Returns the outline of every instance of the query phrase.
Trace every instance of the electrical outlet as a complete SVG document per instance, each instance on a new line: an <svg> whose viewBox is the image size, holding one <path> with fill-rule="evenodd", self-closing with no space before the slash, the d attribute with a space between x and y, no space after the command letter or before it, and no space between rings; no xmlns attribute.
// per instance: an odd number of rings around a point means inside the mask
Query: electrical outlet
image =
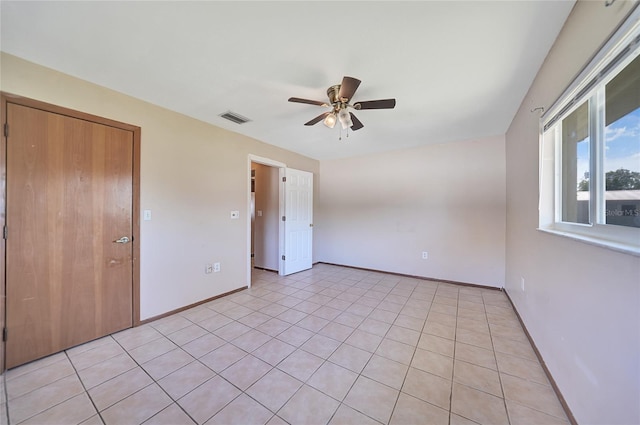
<svg viewBox="0 0 640 425"><path fill-rule="evenodd" d="M213 271L216 272L220 272L221 268L219 263L218 262L213 264Z"/></svg>
<svg viewBox="0 0 640 425"><path fill-rule="evenodd" d="M524 293L525 289L525 281L524 277L521 277L521 289Z"/></svg>
<svg viewBox="0 0 640 425"><path fill-rule="evenodd" d="M212 273L213 271L213 266L210 264L206 264L205 267L205 273L208 274Z"/></svg>
<svg viewBox="0 0 640 425"><path fill-rule="evenodd" d="M423 253L422 251L422 259L428 259L428 252L424 251Z"/></svg>

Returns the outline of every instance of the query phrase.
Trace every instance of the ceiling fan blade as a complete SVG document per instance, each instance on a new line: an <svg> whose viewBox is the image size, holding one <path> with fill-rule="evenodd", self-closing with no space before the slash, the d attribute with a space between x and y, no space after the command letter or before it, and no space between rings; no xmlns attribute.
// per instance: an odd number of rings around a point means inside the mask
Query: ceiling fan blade
<svg viewBox="0 0 640 425"><path fill-rule="evenodd" d="M341 99L346 99L346 101L350 100L353 96L359 86L361 81L352 77L344 76L341 84L338 96Z"/></svg>
<svg viewBox="0 0 640 425"><path fill-rule="evenodd" d="M326 116L330 114L332 112L326 112L322 114L321 114L304 124L306 126L310 126L314 125L319 122L323 120Z"/></svg>
<svg viewBox="0 0 640 425"><path fill-rule="evenodd" d="M305 99L294 97L292 97L287 100L290 102L301 103L314 105L321 106L331 106L324 102L318 101Z"/></svg>
<svg viewBox="0 0 640 425"><path fill-rule="evenodd" d="M360 120L352 113L350 111L351 122L352 120L353 125L350 127L352 131L355 131L360 129L364 127Z"/></svg>
<svg viewBox="0 0 640 425"><path fill-rule="evenodd" d="M377 100L369 101L357 102L353 105L356 110L375 109L393 109L396 104L396 99L384 99L382 100Z"/></svg>

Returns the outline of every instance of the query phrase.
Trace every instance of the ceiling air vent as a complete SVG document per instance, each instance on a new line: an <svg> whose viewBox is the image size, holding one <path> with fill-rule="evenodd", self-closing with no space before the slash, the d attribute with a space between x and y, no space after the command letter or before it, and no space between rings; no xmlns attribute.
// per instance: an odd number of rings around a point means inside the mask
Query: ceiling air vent
<svg viewBox="0 0 640 425"><path fill-rule="evenodd" d="M219 116L226 119L231 121L237 124L243 124L247 122L252 121L251 120L243 116L231 111L227 111L227 112L220 114Z"/></svg>

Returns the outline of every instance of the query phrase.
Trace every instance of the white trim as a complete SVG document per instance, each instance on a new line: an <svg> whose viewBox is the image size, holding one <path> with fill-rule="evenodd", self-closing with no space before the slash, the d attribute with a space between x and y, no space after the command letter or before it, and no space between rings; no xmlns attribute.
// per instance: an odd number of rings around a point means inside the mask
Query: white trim
<svg viewBox="0 0 640 425"><path fill-rule="evenodd" d="M279 276L285 276L285 261L282 259L285 254L285 224L281 218L286 215L285 205L286 191L286 184L283 179L286 177L286 167L281 167L279 170L278 184L279 190L279 228L278 235L279 235L278 272Z"/></svg>
<svg viewBox="0 0 640 425"><path fill-rule="evenodd" d="M640 257L640 247L631 246L617 242L584 235L572 232L563 231L551 228L539 228L536 230L546 233L564 237L587 243L595 246L607 248L615 251Z"/></svg>
<svg viewBox="0 0 640 425"><path fill-rule="evenodd" d="M251 162L254 162L269 166L280 168L286 168L286 164L278 161L272 160L268 158L257 156L249 153L248 157L249 161L249 166Z"/></svg>

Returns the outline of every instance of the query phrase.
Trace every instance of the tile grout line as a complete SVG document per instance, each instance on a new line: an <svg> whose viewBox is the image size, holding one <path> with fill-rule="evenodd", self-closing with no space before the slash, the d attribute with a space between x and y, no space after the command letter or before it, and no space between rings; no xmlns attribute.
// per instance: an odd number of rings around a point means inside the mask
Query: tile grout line
<svg viewBox="0 0 640 425"><path fill-rule="evenodd" d="M307 383L313 376L322 366L328 362L337 366L342 367L344 367L332 362L327 358L328 359L323 359L323 362L315 369L314 373L311 374L307 380L303 381L302 382L301 380L302 384L298 390L296 390L278 410L277 412L273 413L272 419L275 416L281 417L277 415L295 395L296 394L306 385L310 386L312 388L333 399L339 402L339 406L343 404L343 400L337 400L333 397L331 395L327 394L320 390L307 384ZM302 344L300 347L294 346L296 349L291 353L283 359L278 362L278 364L271 366L271 370L276 369L290 377L298 381L299 381L299 379L287 373L287 372L277 368L277 365L283 362L297 351L300 350L307 352L301 348ZM242 392L255 401L264 407L270 412L273 412L266 406L265 406L259 401L255 399L244 391L241 390ZM275 339L277 339L277 336L284 332L284 330L277 335L270 338ZM319 332L322 328L315 332L314 331L314 336L316 335L320 335L318 332ZM289 310L294 309L295 306L291 307L289 307L285 312ZM351 386L349 390L354 386L357 379L357 378ZM334 416L338 409L337 408L335 412L334 412L329 420ZM328 324L333 322L333 319L326 324L323 328L328 325ZM312 313L307 314L307 317L313 315L313 311ZM345 343L344 341L338 341L336 342L340 342L341 345ZM288 344L287 342L280 340L278 340L286 344ZM272 318L277 318L277 316L272 316ZM328 305L328 302L323 305ZM294 325L296 324L292 324L289 328ZM352 334L355 329L350 333ZM228 343L232 343L230 340ZM336 348L337 349L333 351L335 352L338 349ZM295 294L296 293L292 293L291 295ZM318 316L313 316L316 317L320 317ZM299 290L303 290L305 289L301 289ZM295 311L299 311L301 310L297 310ZM257 350L259 347L255 349ZM304 300L300 301L303 302ZM311 339L312 337L308 338ZM232 365L228 366L231 367ZM335 297L332 298L335 299ZM348 395L348 390L347 393Z"/></svg>
<svg viewBox="0 0 640 425"><path fill-rule="evenodd" d="M398 391L398 396L394 405L390 419L392 418L398 403L400 396L402 394L402 389L405 383L408 373L411 368L411 364L415 355L416 351L417 351L419 342L427 321L429 312L431 311L431 309L435 295L437 292L437 288L440 284L437 284L436 289L433 296L430 301L429 308L423 324L420 330L420 335L415 345L414 351L408 365L407 370L404 375L402 382ZM412 290L413 295L417 286Z"/></svg>
<svg viewBox="0 0 640 425"><path fill-rule="evenodd" d="M338 407L332 412L331 416L328 420L328 422L334 418L340 408L343 404L347 407L351 408L372 419L378 421L364 412L353 408L343 402L354 387L355 383L362 377L366 377L383 386L391 388L395 390L395 388L388 385L373 378L369 378L363 374L364 371L371 362L382 342L386 339L404 344L403 339L404 335L400 332L399 340L387 338L389 334L394 327L398 327L406 330L417 331L412 327L404 327L407 326L413 326L415 323L408 321L403 322L404 326L398 323L403 309L408 307L409 302L412 301L412 296L416 294L416 290L419 286L412 282L411 292L407 295L399 292L393 292L401 287L402 280L390 284L389 281L381 280L374 282L361 278L356 281L349 279L349 284L344 282L348 280L343 277L334 282L334 279L328 280L326 275L317 279L320 284L312 291L310 287L315 284L310 277L306 277L302 280L295 280L291 282L291 288L295 288L295 292L289 292L288 296L283 293L275 291L270 291L265 288L259 288L269 292L266 293L260 292L258 296L250 293L251 287L244 295L255 299L242 298L242 302L234 300L239 298L225 300L237 306L224 310L228 311L237 307L242 307L251 310L251 312L237 319L227 316L223 312L219 312L208 306L203 306L218 315L221 315L229 319L233 323L241 324L250 328L249 332L252 330L256 330L259 325L255 326L251 325L246 325L239 321L246 317L254 313L259 312L263 308L269 307L267 306L261 307L246 307L251 303L257 300L262 300L270 305L278 304L287 309L276 316L266 314L270 320L276 318L288 311L301 311L294 309L295 306L289 307L267 299L263 299L262 296L266 296L272 294L277 294L289 297L297 292L301 295L307 295L304 293L300 293L301 290L313 294L303 299L297 298L301 301L298 304L306 301L316 295L322 295L331 299L319 305L322 306L310 313L302 312L307 315L303 318L292 323L287 321L288 329L298 325L299 322L309 317L317 317L329 321L323 327L315 331L298 326L312 333L311 337L306 339L302 344L298 345L290 344L277 338L283 331L274 336L268 334L264 334L270 337L266 342L256 347L249 351L239 347L243 351L247 353L232 363L226 366L221 372L223 372L248 356L251 355L261 360L259 357L253 354L257 350L265 344L270 341L276 340L293 346L294 350L274 365L267 363L270 368L267 373L274 369L294 353L300 351L313 355L313 353L301 348L305 343L315 336L323 336L319 332L325 327L332 323L338 324L352 329L346 338L339 340L335 340L338 344L335 350L328 354L311 374L302 384L280 407L275 413L268 408L263 404L249 395L246 391L241 389L217 372L212 370L214 376L208 379L185 394L180 397L180 399L203 385L217 375L226 382L241 391L236 397L229 401L208 419L209 420L219 413L232 403L239 397L244 394L259 405L267 409L271 416L270 420L277 416L282 410L301 389L306 385L314 389L338 402ZM332 396L308 384L318 370L328 363L342 367L344 367L329 358L341 347L345 345L362 350L358 347L346 342L362 324L366 320L379 320L371 316L376 310L387 311L396 315L391 323L384 320L380 320L388 327L383 335L373 334L381 339L372 351L363 350L369 353L369 357L358 373L353 382L347 390L342 400L337 400ZM163 338L170 342L174 348L172 350L178 348L193 360L186 364L157 380L152 377L137 360L133 358L129 350L125 349L120 342L111 335L108 336L119 345L138 368L139 367L145 374L151 378L152 383L157 384L172 403L155 413L151 417L144 419L147 421L156 416L168 408L172 404L178 404L179 409L188 417L195 421L191 416L174 398L170 396L166 390L159 384L159 381L193 363L197 362L201 365L210 370L210 368L199 359L219 349L221 346L209 351L206 353L197 357L186 351L183 347L199 338L209 335L217 336L214 331L210 331L202 326L196 321L177 312L176 316L180 317L189 322L189 324L183 328L175 330L171 332L164 333L158 330L157 328L150 324L150 328L159 334L159 338ZM430 313L437 313L432 310L435 298L438 296L438 291L442 285L443 290L448 286L444 284L437 283L434 293L430 294L429 308L426 311L426 316L423 320L422 325L418 332L418 338L413 347L411 357L408 361L407 369L403 377L401 385L394 403L387 423L391 421L398 405L400 395L403 394L402 389L406 381L413 360L417 352L420 341L425 329ZM364 290L364 293L360 293L355 301L351 302L349 307L341 307L336 310L340 311L337 316L330 320L320 316L313 314L321 308L326 307L330 308L334 300L339 300L340 295L345 294L350 288L356 288ZM457 325L459 321L460 307L460 291L456 291L456 305L453 338L453 347L451 379L451 385L449 395L449 402L450 402L448 419L450 424L452 421L452 409L454 376L455 376ZM345 313L349 313L347 310L353 304L359 304L370 308L371 310L365 316L355 315L363 318L355 327L336 321L336 319ZM483 308L483 316L486 321L489 332L494 360L496 360L496 368L499 376L504 406L508 421L510 422L510 416L506 406L506 401L502 379L502 375L497 364L496 354L494 342L494 336L488 319L487 304L485 304L485 298L481 293L481 297ZM191 326L195 325L207 332L180 345L173 341L169 336ZM402 308L397 311L387 310L379 307L389 295L401 296L406 299L402 302ZM101 421L103 419L102 414L98 410L92 397L90 396L85 384L80 377L79 373L76 366L65 349L65 359L70 362L75 374L80 381L85 394L88 396ZM222 338L224 345L228 344L232 346L238 347L232 342L246 334L246 332L228 340ZM151 385L150 384L121 399L107 407L103 411L141 391ZM340 294L330 296L322 293L329 289L340 291ZM377 301L375 308L372 304L372 300L365 303L359 303L357 302L365 298ZM125 371L99 384L100 385L119 376L129 371ZM265 373L249 386L247 390L266 375ZM367 296L367 292L381 293L373 297ZM284 286L283 283L273 282L269 282L268 285L275 285ZM277 369L285 374L299 381L299 379L279 369ZM427 404L434 405L428 401L417 398ZM309 302L319 303L320 299L315 299ZM384 294L384 298L377 298L380 294ZM5 378L4 383L6 392L7 383ZM389 302L397 303L398 299L396 299ZM161 354L147 361L150 361L162 355ZM9 406L7 401L7 415L9 414L8 410ZM107 362L113 358L110 358L102 361ZM411 308L423 309L423 307L414 307ZM450 293L446 293L447 298L450 297ZM45 411L53 407L55 406L49 406ZM408 317L415 317L406 314L404 315ZM98 361L96 364L102 363ZM139 347L134 347L133 350ZM363 330L361 332L367 332Z"/></svg>
<svg viewBox="0 0 640 425"><path fill-rule="evenodd" d="M506 406L506 399L504 395L504 391L502 387L502 383L500 373L498 369L497 363L491 330L486 310L486 305L485 300L481 291L481 295L482 301L484 318L486 319L487 323L487 327L489 331L489 337L491 341L492 350L493 357L496 363L496 372L498 375L500 381L502 396L503 403L505 408L505 413L507 417L508 424L510 424L508 413ZM459 384L486 394L491 395L495 396L495 395L484 390L472 387L465 384ZM459 360L462 362L468 363L480 367L484 368L486 367L477 364L468 362L469 361ZM459 415L472 422L477 423L475 420ZM477 345L471 344L467 344L479 348L484 348ZM454 368L455 366L455 356L454 358ZM454 354L455 352L455 346L454 348Z"/></svg>
<svg viewBox="0 0 640 425"><path fill-rule="evenodd" d="M500 367L498 363L495 347L493 334L487 313L485 307L485 316L487 321L487 325L489 330L489 334L491 341L493 354L496 364L496 369L498 376L499 381L502 394L503 403L507 419L509 425L512 421L511 416L508 409L506 401L506 395L503 382L502 375L500 371ZM483 299L484 302L484 296Z"/></svg>
<svg viewBox="0 0 640 425"><path fill-rule="evenodd" d="M362 373L375 354L375 351L374 351L369 359L358 374L358 375L354 381L351 385L345 396L348 395L351 390L359 378L363 376L368 379L372 379L363 375ZM381 336L381 342L376 346L376 350L378 348L393 325L393 323L391 323L388 330L386 331L384 336ZM363 321L367 319L371 314L384 299L384 297L382 300L378 300L378 303L376 307L372 307L372 311L366 316L362 316L365 318ZM338 400L340 404L329 420L329 422L330 422L337 412L337 411L341 405L345 404L344 399L342 400ZM356 411L357 411L373 420L378 421L374 418L373 418L364 412L362 412L348 405L345 405L348 407ZM343 366L337 364L332 362L328 359L326 359L324 363L328 362L338 366L343 367ZM341 345L344 344L351 346L350 344L346 343L346 338L345 341L341 342ZM395 407L397 403L397 397L396 399L396 403L394 403L394 407L392 410L392 414L395 409ZM380 384L389 387L385 384L374 380L374 382L378 382ZM389 295L392 292L393 288L390 291L385 294ZM366 293L365 291L365 294L360 295L360 299L364 297ZM403 307L405 306L408 301L408 298L403 305ZM354 329L351 334L352 335L355 330L359 328L354 328ZM399 398L400 391L399 389L398 392L398 396ZM395 320L394 318L394 324L397 319L397 316ZM323 393L330 397L332 397L331 396L325 393ZM358 301L355 301L351 304L354 304ZM397 287L397 283L394 287L394 288ZM377 320L375 319L371 318L373 319L371 320ZM399 316L399 313L396 315ZM373 289L369 289L368 291ZM357 348L359 347L354 347ZM389 420L391 419L390 417Z"/></svg>
<svg viewBox="0 0 640 425"><path fill-rule="evenodd" d="M246 355L245 355L232 363L219 372L223 372L230 368L249 355L252 355L251 352L247 352L243 349L234 345L232 341L244 335L250 331L244 333L229 341L217 336L214 332L207 329L204 329L210 334L216 336L221 339L225 342L225 344L215 349L210 351L199 358L195 358L195 360L212 371L215 375L214 377L218 376L239 390L240 394L231 400L220 409L212 416L208 418L205 422L208 421L220 412L239 397L244 394L269 411L272 415L269 420L273 419L273 417L277 416L277 412L275 413L270 409L258 400L257 400L245 391L238 387L233 383L229 381L220 373L215 371L211 369L205 364L200 361L201 358L214 351L222 347L227 344L230 344L239 349L246 352ZM277 364L279 364L291 355L297 351L298 347L297 346L295 350L275 365L268 363L271 369L248 387L248 389L257 382L265 376L272 370L277 368ZM199 385L194 388L186 394L181 397L184 397L194 391L201 386L210 381L213 377L206 381ZM225 315L224 312L215 312L222 315L232 320L232 322L242 323L237 320ZM277 339L277 335L283 332L281 332L274 336L268 335L272 340ZM278 370L297 380L298 379L279 369ZM267 343L266 341L265 343L254 349L253 351L255 351ZM196 423L198 422L193 418L185 411L189 417ZM239 306L245 307L241 304L236 303L232 300L226 300L233 302ZM184 411L177 401L176 399L175 403L179 405L182 410ZM277 317L268 315L273 319ZM293 397L294 393L287 401L287 402ZM278 340L286 344L289 344L285 342L280 340ZM222 327L218 328L219 329L227 325L223 325ZM255 326L250 328L255 329ZM257 309L252 312L258 311ZM260 359L258 360L265 361ZM292 308L288 308L289 310Z"/></svg>
<svg viewBox="0 0 640 425"><path fill-rule="evenodd" d="M104 424L104 420L93 399L90 395L83 380L82 380L76 367L66 349L64 352L67 359L71 365L78 379L81 384L85 394L90 401L96 413L102 422ZM109 334L109 338L113 339L117 343L113 337ZM109 358L104 361L110 360Z"/></svg>
<svg viewBox="0 0 640 425"><path fill-rule="evenodd" d="M283 362L292 355L299 350L301 350L301 348L304 343L299 346L301 347L294 346L296 349L283 359L279 361L276 365L273 366L273 369L278 369L278 370L295 379L301 382L302 382L302 384L280 407L280 408L273 414L279 418L281 418L282 417L278 415L284 408L302 388L306 385L308 385L307 383L315 374L322 366L328 362L328 358L326 359L323 358L323 361L305 381L301 381L297 378L278 368L277 367L277 365L281 364ZM339 408L342 404L342 400L337 400L339 403L338 408L334 411L329 419L329 421L331 420ZM330 323L333 321L329 321L329 322L322 326L318 331L314 332L314 336L319 335L319 331L323 329L325 327ZM333 397L323 392L322 391L310 386L310 387L335 400ZM338 346L330 355L329 353L329 357L340 347ZM307 317L312 316L314 312L307 314ZM289 344L287 342L279 340L285 344ZM294 309L295 305L289 308L290 309ZM277 339L277 336L275 336L271 338ZM306 340L309 341L312 337L313 339L313 336ZM320 317L318 316L313 316L316 317ZM278 335L279 335L283 332L281 332ZM303 351L307 352L305 351L307 350L302 350ZM304 299L303 301L300 302L304 302ZM294 294L289 295L290 296ZM335 297L332 298L335 299ZM296 304L297 305L301 303ZM304 289L299 289L302 290ZM301 310L296 310L299 311ZM355 385L355 380L354 383Z"/></svg>
<svg viewBox="0 0 640 425"><path fill-rule="evenodd" d="M302 386L291 396L287 402L292 399L299 390L305 385L309 385L307 383L315 374L322 366L328 362L337 366L342 367L344 366L342 366L332 362L328 358L339 349L342 344L346 344L350 346L352 346L350 344L346 343L346 340L350 337L346 337L344 341L337 341L341 343L340 344L333 352L333 353L329 355L327 359L323 359L324 361L304 383L303 381L303 386ZM341 400L337 400L339 402L338 408L334 411L329 419L328 418L327 424L331 421L341 406L344 404L348 407L357 411L359 410L345 404L344 401L351 390L354 386L360 376L362 376L362 372L366 367L366 363L365 365L360 372L349 388L349 389L346 393L344 398ZM314 387L310 386L310 387L335 400L335 398ZM319 332L331 323L333 323L333 320L330 321L324 326L314 334L319 335ZM278 412L283 409L286 405L288 403L284 403L280 409L279 408ZM363 412L359 412L362 414L374 420L376 419L372 418L368 415ZM349 336L350 336L354 333L357 328L354 328L352 332L351 332ZM365 317L363 321L367 319L369 317L370 313ZM358 301L354 301L351 305L355 304ZM360 299L364 296L364 294L360 296L359 300ZM371 357L374 357L373 356L375 352L373 352ZM370 360L370 358L367 362L367 365ZM345 292L343 290L341 294ZM334 300L337 297L333 297ZM313 313L309 314L313 316ZM376 348L381 344L379 343L377 347ZM353 348L357 348L359 347L355 347ZM329 338L331 337L326 337Z"/></svg>
<svg viewBox="0 0 640 425"><path fill-rule="evenodd" d="M328 359L323 359L323 363L316 369L316 372L325 364L328 362L335 365L342 367L344 367L333 362L327 358ZM354 381L349 390L347 393L348 394L351 389L355 384L355 383L360 376L365 376L363 375L361 370L357 377ZM313 377L313 373L307 380L303 382L303 385L308 385L307 382ZM346 338L345 341L336 341L341 343L339 345L346 344L350 346L352 346L350 344L346 343ZM320 390L317 391L319 391L327 396L332 398L332 399L336 400L336 399L331 396L330 395L325 393ZM363 316L365 320L370 317L371 311L367 316ZM277 414L286 404L286 401L281 408L276 412L276 416ZM343 400L337 400L339 403L339 406L343 404ZM290 400L300 389L299 389L288 399ZM389 295L393 289L389 290L391 291L385 292L388 296ZM336 323L340 323L338 322L334 322L335 317L332 321L331 319L328 324L333 322ZM370 417L371 416L365 414L364 412L359 412L361 413L368 417ZM365 294L361 294L359 299L363 298ZM316 332L315 331L315 335L321 335L317 332L319 332L321 329ZM393 322L392 324L389 324L389 329L393 326ZM375 350L372 354L371 352L371 356L372 358L374 354L375 356ZM307 315L312 317L313 313L313 312L309 314ZM356 326L351 333L352 334L357 328ZM337 411L337 408L336 410L331 417L333 417ZM378 305L380 304L381 300L378 300ZM372 313L374 309L375 311L375 307L372 307ZM354 304L358 301L355 301L350 304ZM366 363L365 365L362 370L364 370L365 367L366 369ZM385 337L388 332L388 329L386 333L385 331ZM403 306L406 305L406 300L403 305ZM328 305L328 303L325 303L324 306ZM346 310L342 310L343 314ZM397 321L397 316L395 320L394 318L394 324L396 319ZM367 362L368 365L368 363L371 359L370 358ZM381 336L382 339L384 339L384 336ZM397 284L393 286L395 287L394 288L398 285ZM345 293L346 290L341 291ZM299 347L297 347L297 349L302 349ZM317 390L315 387L310 387L313 388ZM355 285L349 285L352 287ZM380 344L379 342L378 346L378 348ZM285 360L284 358L281 362ZM303 290L305 289L301 289L299 290ZM334 299L337 297L333 297ZM314 317L318 317L320 316L316 316ZM330 286L333 287L334 285ZM371 287L370 289L367 290L371 290ZM385 384L380 383L383 385ZM367 285L370 286L372 285ZM319 291L322 292L324 291ZM315 292L318 293L320 292ZM292 307L293 308L296 306Z"/></svg>
<svg viewBox="0 0 640 425"><path fill-rule="evenodd" d="M14 400L32 393L69 377L75 375L83 386L84 390L84 385L78 374L74 364L72 363L65 350L61 352L64 353L66 359L74 370L74 372L56 379L14 398ZM76 394L64 400L62 400L48 407L41 411L33 413L32 415L23 419L19 422L12 425L17 425L45 412L61 404L62 404L75 397L80 394ZM28 374L34 373L43 368L51 366L58 363L60 363L64 360L60 360L53 363L46 365L15 378L13 379L18 379ZM9 407L9 396L6 392L7 402L6 404L8 424L12 424ZM5 382L5 389L6 387L6 380Z"/></svg>
<svg viewBox="0 0 640 425"><path fill-rule="evenodd" d="M156 384L169 398L173 402L168 406L166 406L162 409L143 421L144 422L149 420L163 411L167 408L172 404L176 404L187 416L197 424L197 422L189 413L185 411L179 403L170 396L167 392L147 371L135 358L133 358L127 349L123 347L117 339L113 338L118 345L124 350L131 359L152 381L152 383L144 387L139 389L133 393L118 401L98 412L104 424L105 422L102 416L102 412L103 412L131 396L138 393L154 384ZM153 327L153 329L160 333L166 338L166 336ZM93 402L92 398L90 396L87 390L87 394ZM181 348L176 344L177 348ZM108 379L110 380L115 378L115 377ZM195 362L198 360L194 358ZM154 359L158 357L157 355ZM116 376L123 375L121 374Z"/></svg>
<svg viewBox="0 0 640 425"><path fill-rule="evenodd" d="M19 398L57 382L74 375L80 383L83 389L83 393L86 394L93 406L97 415L99 415L98 410L89 395L85 385L81 378L75 365L69 356L67 350L63 350L65 358L69 363L73 370L73 373L66 375L21 395L15 398ZM20 423L24 422L53 408L64 403L77 396L81 394L75 394L50 406L43 410L35 413L23 419ZM31 371L25 374L26 375L36 372L40 369L62 362L62 359L53 363ZM8 408L8 401L7 404L7 417L9 421L9 424L11 424ZM107 361L111 359L111 358L104 360ZM5 386L6 388L6 381Z"/></svg>
<svg viewBox="0 0 640 425"><path fill-rule="evenodd" d="M449 398L449 425L451 425L451 421L453 413L453 391L455 371L456 358L455 353L456 355L457 337L457 330L459 307L459 298L460 294L458 289L458 295L456 301L456 310L454 331L453 348L452 369L451 380L451 384Z"/></svg>
<svg viewBox="0 0 640 425"><path fill-rule="evenodd" d="M529 378L518 376L501 370L498 362L496 352L494 346L494 356L496 359L496 365L503 393L505 404L505 409L507 413L510 424L511 422L511 416L506 406L506 395L503 386L503 375L509 376L536 385L548 387L552 390L560 403L564 413L566 415L566 421L568 425L573 424L560 400L560 399L550 382L549 385L530 380ZM536 363L543 369L542 362L537 356L534 349L534 345L528 338L526 334L526 329L518 316L518 328L524 333L530 347L534 350L537 360L532 360L516 354L501 352L503 355L520 359L522 361L527 361ZM512 403L540 413L564 421L565 419L559 417L552 413L542 410L519 401L510 400ZM515 339L506 336L502 336L503 339L514 342L521 342ZM512 304L510 309L517 317L517 312ZM489 322L489 327L493 344L493 333ZM509 302L511 302L505 292L504 292ZM545 376L549 379L549 377L545 372ZM498 324L494 324L498 326L505 326Z"/></svg>
<svg viewBox="0 0 640 425"><path fill-rule="evenodd" d="M388 330L386 331L384 336L382 336L381 342L376 346L376 350L377 350L384 340L386 335L388 334L398 317L399 317L400 313L399 312L394 320L394 321L390 326ZM394 405L391 411L391 416L390 414L389 421L390 421L393 416L393 412L394 412L401 393L401 389L399 390L398 391L398 395L395 400ZM362 376L362 373L375 354L375 351L374 351L359 375L359 377ZM403 384L410 366L410 364L408 368L407 367L407 372L405 372L405 377L403 380ZM403 309L406 304L407 303L409 298L408 298L403 305ZM383 300L385 299L378 301L378 306ZM394 288L398 286L397 282L395 286L394 284ZM367 415L363 412L360 413L362 413L369 417L371 416ZM365 378L370 379L372 378L369 378L365 376ZM409 364L412 363L410 359ZM354 380L354 385L357 380L357 378L355 382ZM377 383L378 381L373 380ZM386 385L382 383L381 383L379 384ZM375 311L375 307L373 311L371 312ZM366 317L368 318L370 314ZM415 348L414 350L414 355L415 353ZM417 344L416 342L416 346L417 348ZM391 292L390 290L389 295ZM374 320L376 319L371 319ZM424 323L423 326L424 328ZM413 354L412 357L413 359Z"/></svg>

